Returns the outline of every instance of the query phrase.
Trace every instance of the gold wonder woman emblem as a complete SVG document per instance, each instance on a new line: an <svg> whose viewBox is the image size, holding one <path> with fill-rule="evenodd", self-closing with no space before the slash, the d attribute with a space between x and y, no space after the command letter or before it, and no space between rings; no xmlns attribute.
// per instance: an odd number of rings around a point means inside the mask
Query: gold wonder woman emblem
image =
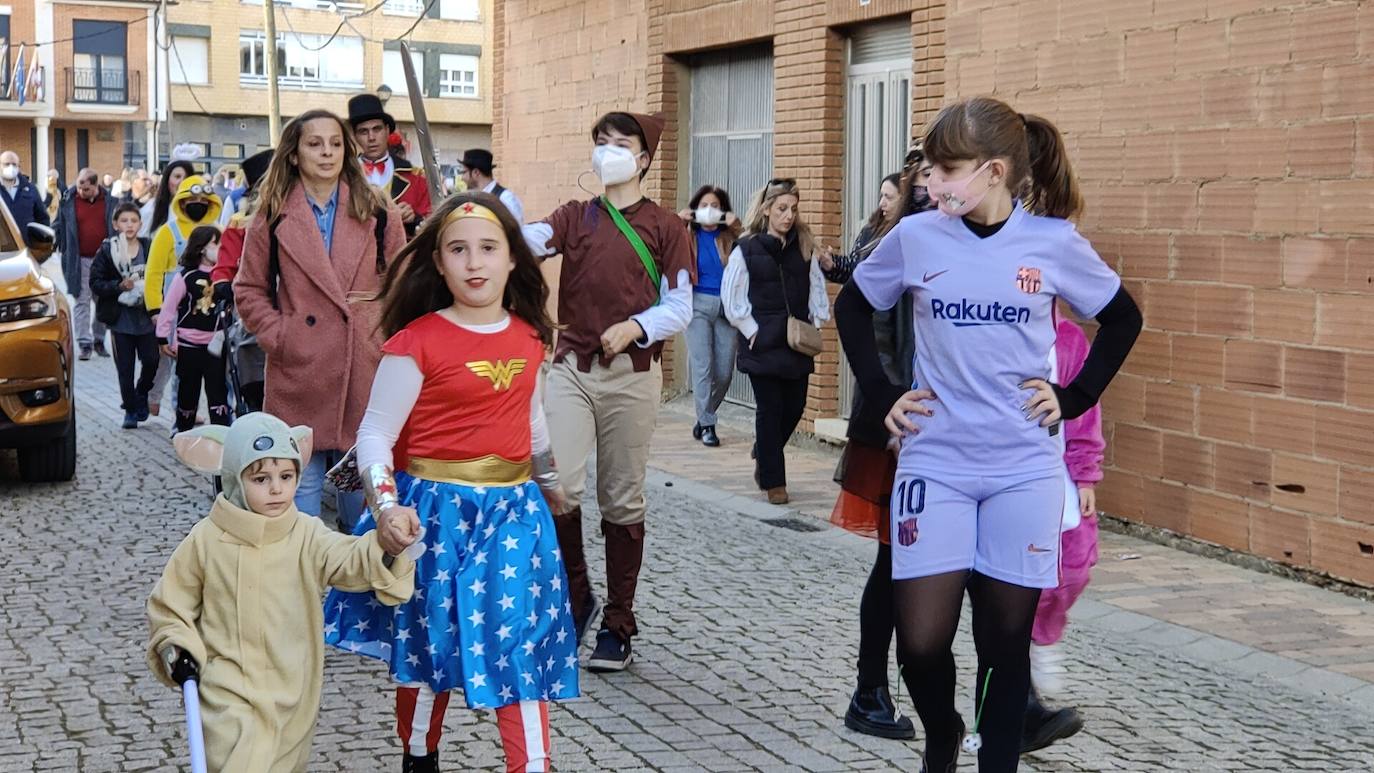
<svg viewBox="0 0 1374 773"><path fill-rule="evenodd" d="M465 363L466 367L476 376L490 380L496 392L507 390L511 387L514 377L524 372L528 361L522 358L505 361L477 361Z"/></svg>

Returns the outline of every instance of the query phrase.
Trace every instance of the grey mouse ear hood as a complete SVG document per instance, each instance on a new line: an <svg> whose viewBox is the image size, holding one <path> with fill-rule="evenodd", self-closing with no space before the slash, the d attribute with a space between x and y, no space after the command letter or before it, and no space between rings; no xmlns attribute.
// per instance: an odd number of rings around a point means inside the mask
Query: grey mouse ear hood
<svg viewBox="0 0 1374 773"><path fill-rule="evenodd" d="M244 470L259 460L273 458L294 461L301 470L308 464L312 449L313 431L305 426L291 427L271 414L257 412L238 418L231 427L210 425L177 434L173 441L178 458L189 467L200 472L220 475L226 500L238 507L247 509L240 477Z"/></svg>

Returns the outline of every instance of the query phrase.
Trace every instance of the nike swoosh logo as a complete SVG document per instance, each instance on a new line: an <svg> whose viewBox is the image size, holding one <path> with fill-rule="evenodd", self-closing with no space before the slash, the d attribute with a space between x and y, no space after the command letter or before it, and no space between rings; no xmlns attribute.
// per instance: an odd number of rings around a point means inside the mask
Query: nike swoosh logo
<svg viewBox="0 0 1374 773"><path fill-rule="evenodd" d="M1053 551L1049 548L1043 548L1035 545L1032 543L1028 545L1028 553L1048 553Z"/></svg>
<svg viewBox="0 0 1374 773"><path fill-rule="evenodd" d="M942 275L948 272L948 269L936 272L924 274L923 279L923 283L928 283Z"/></svg>

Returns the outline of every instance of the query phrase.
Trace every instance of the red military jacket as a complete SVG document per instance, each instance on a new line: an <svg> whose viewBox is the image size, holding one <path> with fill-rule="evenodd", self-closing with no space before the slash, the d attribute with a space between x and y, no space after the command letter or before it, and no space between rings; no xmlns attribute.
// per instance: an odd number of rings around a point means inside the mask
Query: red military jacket
<svg viewBox="0 0 1374 773"><path fill-rule="evenodd" d="M416 212L417 217L413 222L405 223L406 237L412 237L423 219L431 213L432 207L428 186L422 170L412 165L404 158L392 156L395 172L392 177L390 188L390 195L397 204L406 203Z"/></svg>

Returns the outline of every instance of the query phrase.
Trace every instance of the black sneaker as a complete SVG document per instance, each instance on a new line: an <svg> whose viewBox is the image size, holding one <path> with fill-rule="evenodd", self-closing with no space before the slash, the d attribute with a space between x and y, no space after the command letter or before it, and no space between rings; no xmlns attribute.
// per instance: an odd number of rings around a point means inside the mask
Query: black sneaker
<svg viewBox="0 0 1374 773"><path fill-rule="evenodd" d="M407 753L403 754L403 762L402 773L439 773L437 755L437 751L423 756L414 756Z"/></svg>
<svg viewBox="0 0 1374 773"><path fill-rule="evenodd" d="M597 641L595 649L587 663L587 670L596 673L623 671L628 667L632 660L631 642L608 629L602 628L597 635Z"/></svg>
<svg viewBox="0 0 1374 773"><path fill-rule="evenodd" d="M90 360L92 356L92 349L90 345L80 346L79 360L84 361Z"/></svg>
<svg viewBox="0 0 1374 773"><path fill-rule="evenodd" d="M694 440L701 440L703 435L704 427L698 423L693 426L692 435Z"/></svg>
<svg viewBox="0 0 1374 773"><path fill-rule="evenodd" d="M1024 720L1021 749L1022 753L1037 751L1048 747L1057 741L1071 737L1081 731L1084 724L1078 712L1074 708L1051 709L1043 704L1033 689L1028 699L1027 711Z"/></svg>
<svg viewBox="0 0 1374 773"><path fill-rule="evenodd" d="M720 442L716 433L715 426L702 427L702 435L700 439L704 446L709 447L720 447Z"/></svg>
<svg viewBox="0 0 1374 773"><path fill-rule="evenodd" d="M886 686L870 689L856 689L846 714L844 722L846 727L857 732L876 737L901 740L910 740L915 738L914 724L910 718L903 716L894 703Z"/></svg>
<svg viewBox="0 0 1374 773"><path fill-rule="evenodd" d="M111 356L106 347L103 341L98 341L94 343L94 351L99 357L108 358Z"/></svg>
<svg viewBox="0 0 1374 773"><path fill-rule="evenodd" d="M580 619L574 616L575 633L577 646L580 646L584 640L591 623L596 619L601 610L601 605L595 594L589 594L590 598L586 606L586 614Z"/></svg>
<svg viewBox="0 0 1374 773"><path fill-rule="evenodd" d="M132 412L125 412L122 425L122 429L135 429L138 425L138 420L136 414Z"/></svg>

